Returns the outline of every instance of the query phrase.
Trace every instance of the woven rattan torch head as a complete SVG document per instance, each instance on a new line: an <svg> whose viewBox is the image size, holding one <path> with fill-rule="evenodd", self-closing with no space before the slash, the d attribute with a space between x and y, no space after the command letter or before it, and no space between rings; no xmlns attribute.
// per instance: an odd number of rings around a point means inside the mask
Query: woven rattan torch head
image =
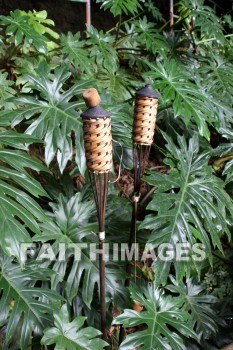
<svg viewBox="0 0 233 350"><path fill-rule="evenodd" d="M146 85L145 87L140 90L136 92L136 97L134 113L133 137L133 141L138 144L150 146L153 142L153 139L156 121L158 102L159 95L154 91L150 85Z"/></svg>
<svg viewBox="0 0 233 350"><path fill-rule="evenodd" d="M81 116L83 120L84 142L85 152L88 170L89 170L95 173L105 173L110 171L112 166L112 143L111 126L110 113L104 109L99 105L100 101L99 95L96 89L90 88L83 93L83 97L88 108Z"/></svg>

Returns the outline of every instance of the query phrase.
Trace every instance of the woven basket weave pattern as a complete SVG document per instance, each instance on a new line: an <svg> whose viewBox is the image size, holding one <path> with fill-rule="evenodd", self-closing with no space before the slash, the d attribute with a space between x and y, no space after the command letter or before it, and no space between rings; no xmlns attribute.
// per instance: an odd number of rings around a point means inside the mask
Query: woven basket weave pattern
<svg viewBox="0 0 233 350"><path fill-rule="evenodd" d="M112 161L112 141L111 128L110 117L96 119L86 118L83 119L84 140L85 146L85 153L87 162L87 166L88 170L98 173L111 171Z"/></svg>
<svg viewBox="0 0 233 350"><path fill-rule="evenodd" d="M157 111L158 103L158 99L151 98L145 97L137 97L135 104L134 117L133 138L134 142L139 144L150 145L153 143L153 139L156 120Z"/></svg>

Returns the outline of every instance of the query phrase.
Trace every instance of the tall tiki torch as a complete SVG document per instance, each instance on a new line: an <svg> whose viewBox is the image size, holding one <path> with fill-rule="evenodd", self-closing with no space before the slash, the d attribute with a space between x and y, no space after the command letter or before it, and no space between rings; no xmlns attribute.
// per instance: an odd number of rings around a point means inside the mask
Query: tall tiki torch
<svg viewBox="0 0 233 350"><path fill-rule="evenodd" d="M99 224L99 247L100 251L99 258L100 282L100 298L101 320L101 330L103 334L103 339L107 339L106 328L105 286L105 266L104 253L105 231L105 220L107 197L108 189L109 175L112 165L112 139L111 130L110 113L104 109L99 105L101 100L96 89L90 88L83 93L83 97L88 108L81 116L83 120L84 142L87 167L96 205Z"/></svg>

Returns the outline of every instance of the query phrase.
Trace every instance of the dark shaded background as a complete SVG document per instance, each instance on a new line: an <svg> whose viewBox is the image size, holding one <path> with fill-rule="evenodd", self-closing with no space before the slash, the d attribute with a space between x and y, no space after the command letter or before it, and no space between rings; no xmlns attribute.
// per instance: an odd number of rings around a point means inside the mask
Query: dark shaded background
<svg viewBox="0 0 233 350"><path fill-rule="evenodd" d="M56 31L65 33L69 31L74 33L78 31L83 31L86 29L85 24L85 11L86 5L85 3L73 2L66 0L0 0L0 15L8 15L11 10L19 9L27 11L35 9L36 11L45 10L48 12L48 18L52 19L55 23L56 27ZM93 0L91 4L92 14L92 23L96 28L108 30L114 26L115 22L114 18L109 11L104 12L103 10L100 11L101 4L97 4Z"/></svg>
<svg viewBox="0 0 233 350"><path fill-rule="evenodd" d="M85 3L74 2L66 0L0 0L0 15L8 15L11 10L20 9L27 11L30 10L46 10L48 13L48 18L54 20L56 26L55 31L66 33L70 31L74 33L78 31L83 31L86 29L85 24ZM92 0L91 4L92 12L92 24L98 29L108 30L114 26L117 21L109 11L100 10L101 4L96 4L95 0ZM232 12L232 8L233 0L206 0L205 4L210 6L216 10L218 15ZM155 4L159 7L164 16L168 21L169 17L169 0L154 0Z"/></svg>

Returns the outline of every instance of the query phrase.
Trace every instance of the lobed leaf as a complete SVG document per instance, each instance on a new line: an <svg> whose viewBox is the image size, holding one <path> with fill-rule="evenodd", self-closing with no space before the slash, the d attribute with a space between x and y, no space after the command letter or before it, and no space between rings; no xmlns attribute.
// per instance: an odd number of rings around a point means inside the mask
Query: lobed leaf
<svg viewBox="0 0 233 350"><path fill-rule="evenodd" d="M57 255L59 247L58 244L62 242L72 244L78 248L78 244L82 243L86 243L86 247L80 250L80 259L73 259L74 249L68 249L65 261L56 261L51 268L58 273L52 280L52 284L55 289L59 282L64 281L68 300L71 303L81 287L82 301L90 308L94 295L95 287L99 285L99 271L98 254L96 260L90 260L90 244L93 242L98 250L98 243L97 236L93 233L97 231L97 224L89 222L89 219L92 215L95 209L95 204L91 201L83 202L81 194L79 192L68 200L62 196L58 203L52 205L54 213L54 222L42 226L42 234L38 234L35 239L38 241L46 242L53 241L53 250ZM106 269L106 301L115 300L119 300L124 301L126 293L122 283L126 275L118 267L111 264L107 264Z"/></svg>
<svg viewBox="0 0 233 350"><path fill-rule="evenodd" d="M217 302L217 298L213 296L205 293L206 287L196 283L194 278L187 280L185 284L182 282L178 284L173 277L170 277L173 284L171 285L167 285L166 288L180 297L183 302L183 306L185 311L189 312L191 316L190 324L191 328L195 330L198 335L199 339L203 338L207 339L212 335L217 332L218 326L217 328L218 319L214 310L211 308L213 304Z"/></svg>
<svg viewBox="0 0 233 350"><path fill-rule="evenodd" d="M156 66L148 62L148 65L152 70L144 75L155 79L154 88L163 91L163 96L167 101L171 103L174 111L174 116L176 117L183 116L186 126L188 126L191 119L197 124L200 134L209 139L210 133L206 122L212 122L212 115L209 110L205 100L201 92L193 81L190 81L188 76L177 64L173 59L164 63L163 65L158 62Z"/></svg>
<svg viewBox="0 0 233 350"><path fill-rule="evenodd" d="M44 336L41 341L41 345L49 345L56 344L54 349L57 350L101 350L105 348L108 344L104 341L97 337L102 333L96 329L92 327L83 327L86 318L82 316L78 316L71 322L70 322L68 313L66 305L63 305L59 313L54 314L54 327L47 328L44 332Z"/></svg>
<svg viewBox="0 0 233 350"><path fill-rule="evenodd" d="M0 239L0 245L6 254L15 256L23 263L23 259L20 247L21 243L30 243L32 240L27 228L36 233L40 233L38 222L45 222L49 220L42 209L33 197L48 196L41 184L30 175L26 169L32 169L38 172L43 171L48 172L47 168L31 157L24 151L5 148L0 148L0 155L0 228L1 232ZM10 146L23 149L27 148L24 143L29 144L36 139L26 135L21 135L15 132L7 131L0 132L0 142Z"/></svg>
<svg viewBox="0 0 233 350"><path fill-rule="evenodd" d="M5 257L1 251L0 260L1 269L0 272L0 288L1 292L0 309L0 326L6 325L6 345L10 344L17 330L22 335L18 341L20 349L25 350L31 343L31 337L36 328L42 331L46 326L52 322L52 314L57 308L59 302L62 298L54 291L48 289L36 287L34 285L37 280L44 281L48 281L51 276L51 271L32 266L27 266L27 269L22 271L19 265L13 262L13 259Z"/></svg>
<svg viewBox="0 0 233 350"><path fill-rule="evenodd" d="M186 350L182 336L198 339L195 333L187 323L190 318L189 314L181 308L180 300L178 298L164 295L163 291L158 288L156 288L154 283L151 285L149 285L144 289L130 287L130 291L132 300L136 301L143 305L145 310L141 312L127 309L114 320L114 324L121 324L125 327L132 327L140 325L145 325L148 327L144 330L135 332L127 335L125 340L120 344L120 350L132 350L139 346L141 350L155 349L162 350L166 349L173 350Z"/></svg>
<svg viewBox="0 0 233 350"><path fill-rule="evenodd" d="M102 4L101 8L108 9L110 9L110 11L115 17L119 15L122 15L123 13L127 15L130 14L135 14L141 7L138 1L139 0L97 0L97 3L102 3Z"/></svg>
<svg viewBox="0 0 233 350"><path fill-rule="evenodd" d="M212 246L219 249L222 253L221 235L225 234L230 238L230 232L226 220L228 211L232 216L233 210L232 201L224 189L224 182L212 174L211 168L208 164L208 151L201 153L199 151L199 141L197 136L193 136L187 145L184 137L177 136L178 148L167 135L163 134L167 142L166 146L169 153L167 154L170 159L169 165L172 166L169 174L156 173L151 171L144 179L150 184L158 188L147 208L155 213L147 215L139 227L152 230L149 241L155 247L159 247L162 243L171 244L175 250L176 244L184 243L188 245L190 249L196 243L202 243L206 257L212 262ZM164 284L169 273L169 267L172 261L168 259L162 260L160 256L153 266L156 271L156 278ZM189 266L185 261L176 261L175 259L174 264L178 279L182 279L183 276L190 273ZM192 250L191 249L189 257L198 271L200 267L193 260Z"/></svg>
<svg viewBox="0 0 233 350"><path fill-rule="evenodd" d="M40 96L39 98L28 95L21 95L13 101L19 106L24 106L8 113L0 113L0 120L3 115L4 125L11 123L15 126L25 119L31 121L30 125L25 132L39 139L45 141L45 161L48 166L56 155L58 164L62 173L68 161L72 159L73 150L71 134L74 130L79 145L80 143L79 153L84 153L81 129L82 123L78 109L84 106L84 102L69 102L74 96L82 93L89 85L91 81L87 81L74 85L69 89L62 93L61 92L62 87L65 82L70 76L66 65L55 69L54 77L50 79L50 68L43 60L38 66L38 68L34 74L29 74L25 75L29 83L31 88L38 92ZM83 166L79 161L80 158L76 157L80 170L83 170Z"/></svg>

